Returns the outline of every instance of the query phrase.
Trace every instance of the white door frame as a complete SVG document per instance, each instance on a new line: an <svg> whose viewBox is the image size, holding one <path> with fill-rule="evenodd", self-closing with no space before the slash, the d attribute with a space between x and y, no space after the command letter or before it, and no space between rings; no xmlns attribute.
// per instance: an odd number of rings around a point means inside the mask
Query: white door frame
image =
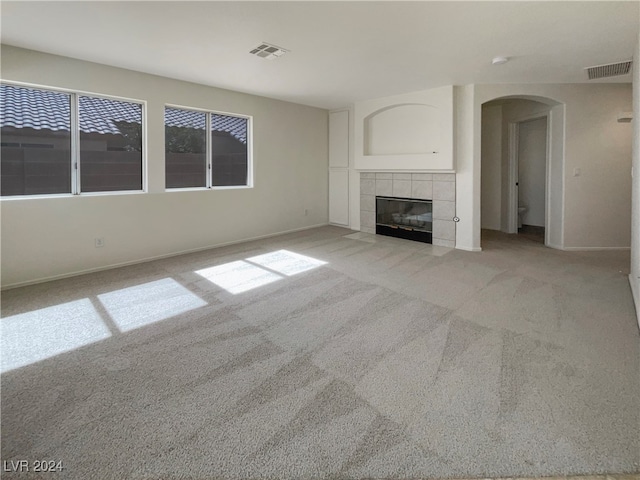
<svg viewBox="0 0 640 480"><path fill-rule="evenodd" d="M551 137L551 120L550 111L548 111L519 118L513 121L509 122L508 128L509 142L509 161L508 174L509 178L508 195L508 206L507 213L508 217L507 228L507 233L518 233L517 223L518 225L518 168L519 132L520 124L526 122L543 118L546 118L546 140L545 163L545 245L549 244L549 224L550 214L549 210L550 206L549 196L550 188L550 180L549 169Z"/></svg>

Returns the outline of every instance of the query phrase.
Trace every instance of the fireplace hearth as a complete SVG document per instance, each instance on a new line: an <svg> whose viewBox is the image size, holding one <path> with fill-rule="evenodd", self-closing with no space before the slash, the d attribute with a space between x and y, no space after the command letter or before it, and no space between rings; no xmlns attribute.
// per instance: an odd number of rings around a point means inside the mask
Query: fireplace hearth
<svg viewBox="0 0 640 480"><path fill-rule="evenodd" d="M432 200L376 196L376 234L391 236L401 238L428 243L432 243L432 228L433 223L432 204Z"/></svg>

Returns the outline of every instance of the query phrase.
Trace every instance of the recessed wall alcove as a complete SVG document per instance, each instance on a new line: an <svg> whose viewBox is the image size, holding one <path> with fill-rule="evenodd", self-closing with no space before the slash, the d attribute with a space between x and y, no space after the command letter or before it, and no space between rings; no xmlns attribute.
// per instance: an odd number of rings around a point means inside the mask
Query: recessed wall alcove
<svg viewBox="0 0 640 480"><path fill-rule="evenodd" d="M439 151L441 133L440 120L438 108L432 105L422 104L400 104L386 107L373 112L364 119L364 143L363 147L364 155L395 155L418 154L433 154Z"/></svg>
<svg viewBox="0 0 640 480"><path fill-rule="evenodd" d="M374 171L437 172L454 172L453 151L453 86L358 102L354 106L354 166L356 170Z"/></svg>

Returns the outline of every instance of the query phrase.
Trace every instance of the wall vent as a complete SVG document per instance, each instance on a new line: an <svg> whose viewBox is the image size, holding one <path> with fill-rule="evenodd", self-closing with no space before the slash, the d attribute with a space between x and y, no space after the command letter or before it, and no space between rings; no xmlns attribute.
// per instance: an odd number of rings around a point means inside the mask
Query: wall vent
<svg viewBox="0 0 640 480"><path fill-rule="evenodd" d="M627 61L608 64L589 67L585 68L587 72L589 80L604 78L628 74L631 70L632 60Z"/></svg>
<svg viewBox="0 0 640 480"><path fill-rule="evenodd" d="M256 55L262 58L268 59L272 59L277 58L282 56L286 53L288 53L288 50L263 42L258 46L251 50L249 53Z"/></svg>

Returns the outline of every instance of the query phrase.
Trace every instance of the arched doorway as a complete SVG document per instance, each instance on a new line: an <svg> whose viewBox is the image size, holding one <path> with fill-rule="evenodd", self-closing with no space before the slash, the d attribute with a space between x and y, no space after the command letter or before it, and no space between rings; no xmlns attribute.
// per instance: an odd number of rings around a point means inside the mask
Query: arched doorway
<svg viewBox="0 0 640 480"><path fill-rule="evenodd" d="M563 105L549 98L516 95L492 99L481 104L480 201L480 228L508 233L526 233L529 239L538 239L546 245L556 248L562 246L563 185L562 181L563 161Z"/></svg>

